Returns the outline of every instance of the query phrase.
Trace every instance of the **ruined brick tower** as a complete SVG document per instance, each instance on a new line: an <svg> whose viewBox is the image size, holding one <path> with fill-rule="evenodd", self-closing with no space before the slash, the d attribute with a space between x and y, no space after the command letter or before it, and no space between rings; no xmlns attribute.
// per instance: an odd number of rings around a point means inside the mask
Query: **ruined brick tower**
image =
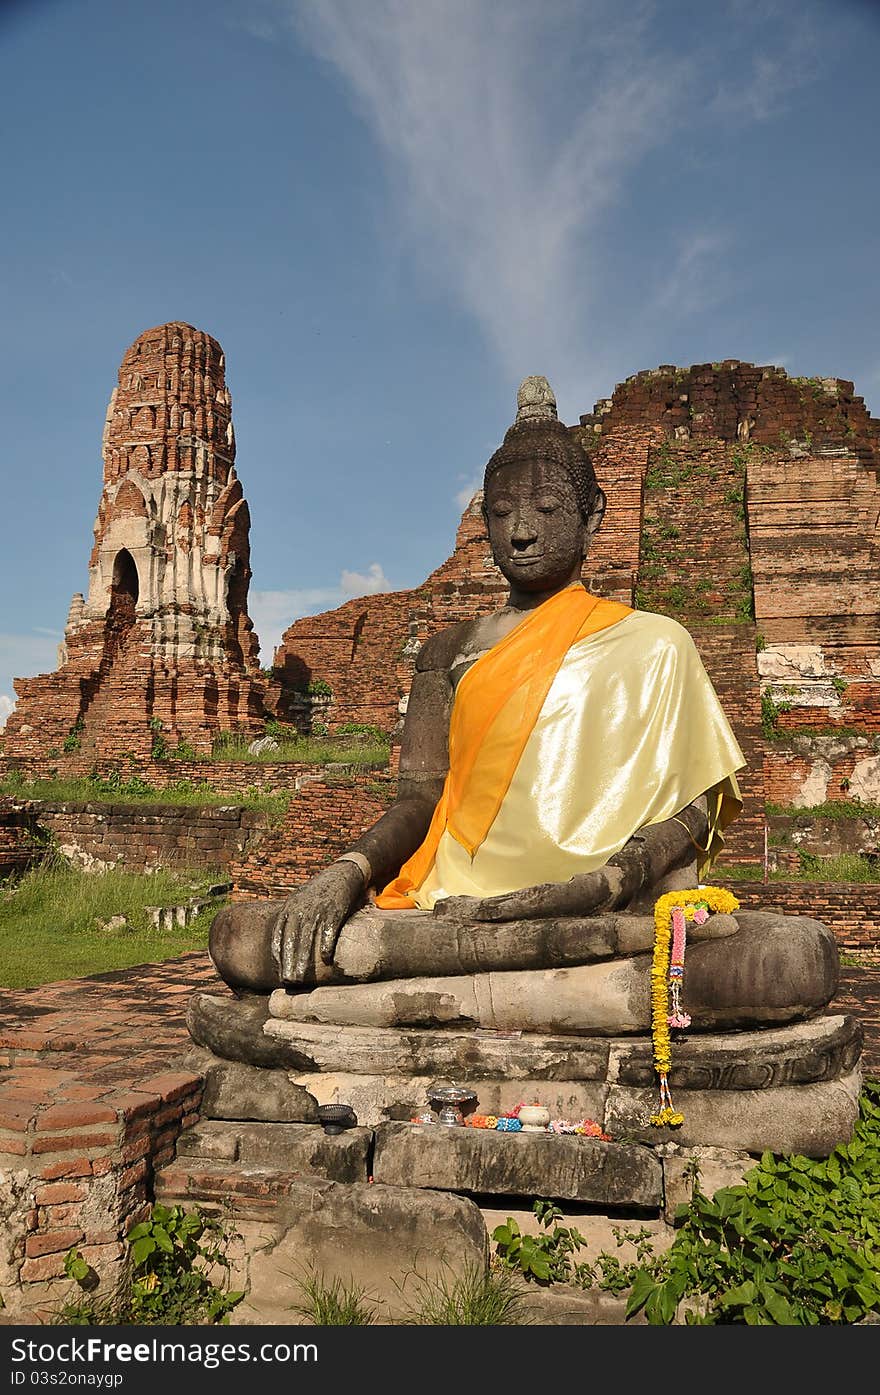
<svg viewBox="0 0 880 1395"><path fill-rule="evenodd" d="M262 730L263 706L257 643L246 608L249 582L249 512L234 466L235 446L223 351L215 339L187 324L174 322L144 332L125 353L109 405L103 439L103 485L90 560L88 596L73 596L56 673L14 681L19 700L5 728L6 754L44 756L54 751L79 752L83 761L129 753L140 756L183 743L204 754L219 729Z"/></svg>

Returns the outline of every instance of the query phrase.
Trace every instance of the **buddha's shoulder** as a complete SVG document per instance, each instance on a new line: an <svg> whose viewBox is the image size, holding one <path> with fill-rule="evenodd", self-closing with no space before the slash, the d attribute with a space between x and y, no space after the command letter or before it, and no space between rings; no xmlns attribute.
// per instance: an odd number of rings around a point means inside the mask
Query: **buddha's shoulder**
<svg viewBox="0 0 880 1395"><path fill-rule="evenodd" d="M633 610L626 620L625 633L641 647L653 648L657 651L670 650L689 654L695 651L695 644L692 635L683 625L669 616L643 610Z"/></svg>
<svg viewBox="0 0 880 1395"><path fill-rule="evenodd" d="M499 637L496 614L476 617L457 623L436 633L425 641L416 658L415 668L419 671L428 671L440 669L449 671L463 663L472 661L496 642Z"/></svg>

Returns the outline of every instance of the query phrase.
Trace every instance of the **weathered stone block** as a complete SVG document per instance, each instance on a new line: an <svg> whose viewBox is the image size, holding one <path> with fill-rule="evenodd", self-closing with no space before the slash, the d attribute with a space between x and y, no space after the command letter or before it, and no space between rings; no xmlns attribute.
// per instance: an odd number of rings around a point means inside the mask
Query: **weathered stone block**
<svg viewBox="0 0 880 1395"><path fill-rule="evenodd" d="M745 1175L755 1164L755 1158L747 1152L711 1147L688 1147L676 1144L664 1144L658 1150L662 1160L664 1195L664 1215L669 1224L674 1224L676 1207L690 1202L694 1184L693 1173L696 1169L698 1189L706 1196L711 1197L722 1188L740 1185Z"/></svg>
<svg viewBox="0 0 880 1395"><path fill-rule="evenodd" d="M676 1091L673 1099L678 1110L684 1114L684 1123L676 1129L656 1128L649 1123L657 1102L656 1090L640 1090L623 1086L610 1086L603 1128L614 1137L625 1137L646 1142L674 1142L684 1145L710 1145L735 1151L793 1153L824 1158L838 1145L849 1140L858 1115L858 1095L861 1083L861 1072L855 1069L845 1076L828 1082L763 1090Z"/></svg>
<svg viewBox="0 0 880 1395"><path fill-rule="evenodd" d="M306 1175L334 1182L366 1182L368 1177L368 1159L372 1141L372 1131L365 1128L351 1128L338 1135L327 1135L318 1124L226 1123L218 1121L205 1121L181 1135L177 1151L179 1158L197 1158L238 1162L251 1166L277 1169L292 1176Z"/></svg>
<svg viewBox="0 0 880 1395"><path fill-rule="evenodd" d="M515 1133L450 1126L388 1123L377 1128L373 1170L374 1179L393 1185L412 1185L475 1193L574 1199L594 1204L657 1208L662 1204L662 1174L659 1162L647 1149L636 1144L609 1143L584 1136Z"/></svg>
<svg viewBox="0 0 880 1395"><path fill-rule="evenodd" d="M327 1283L335 1278L366 1289L367 1300L377 1303L391 1321L407 1308L406 1276L414 1274L449 1281L468 1270L487 1266L488 1238L480 1212L471 1200L436 1191L373 1184L331 1185L314 1191L304 1182L291 1189L276 1213L274 1240L250 1259L248 1296L233 1315L233 1322L271 1324L290 1322L291 1307L302 1301L301 1278L309 1268Z"/></svg>
<svg viewBox="0 0 880 1395"><path fill-rule="evenodd" d="M300 1086L293 1084L285 1070L260 1067L237 1062L217 1061L207 1066L201 1112L209 1119L258 1120L280 1123L317 1123L317 1100Z"/></svg>

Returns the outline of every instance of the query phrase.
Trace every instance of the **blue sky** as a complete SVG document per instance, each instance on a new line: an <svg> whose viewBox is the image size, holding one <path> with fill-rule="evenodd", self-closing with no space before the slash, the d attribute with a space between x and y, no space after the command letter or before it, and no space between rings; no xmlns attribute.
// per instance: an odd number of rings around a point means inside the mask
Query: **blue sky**
<svg viewBox="0 0 880 1395"><path fill-rule="evenodd" d="M880 4L854 0L404 0L0 0L0 114L3 212L0 221L0 445L4 520L0 625L0 721L12 696L12 677L51 669L72 593L86 589L91 533L101 488L100 432L122 353L143 329L176 318L212 333L224 347L236 429L237 467L252 512L252 612L266 664L286 622L372 590L415 586L450 553L461 509L513 415L517 382L528 373L546 373L569 422L639 369L736 357L802 374L851 378L874 414L880 413L877 141Z"/></svg>

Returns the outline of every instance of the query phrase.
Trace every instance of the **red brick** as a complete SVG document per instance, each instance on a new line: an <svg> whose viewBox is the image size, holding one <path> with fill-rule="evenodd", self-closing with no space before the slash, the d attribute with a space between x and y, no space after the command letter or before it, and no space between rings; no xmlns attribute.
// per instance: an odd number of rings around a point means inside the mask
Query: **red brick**
<svg viewBox="0 0 880 1395"><path fill-rule="evenodd" d="M145 1137L134 1141L123 1146L119 1153L119 1157L122 1162L127 1165L138 1159L149 1155L151 1151L151 1143L149 1138Z"/></svg>
<svg viewBox="0 0 880 1395"><path fill-rule="evenodd" d="M42 1229L58 1230L79 1220L81 1203L71 1202L41 1208L42 1218Z"/></svg>
<svg viewBox="0 0 880 1395"><path fill-rule="evenodd" d="M97 1230L87 1230L83 1237L83 1244L88 1247L97 1246L104 1246L118 1243L119 1238L117 1230L113 1229Z"/></svg>
<svg viewBox="0 0 880 1395"><path fill-rule="evenodd" d="M196 1074L167 1072L159 1074L141 1082L142 1090L161 1095L166 1103L180 1100L202 1086L202 1077Z"/></svg>
<svg viewBox="0 0 880 1395"><path fill-rule="evenodd" d="M39 1173L40 1180L51 1181L65 1177L87 1176L91 1174L93 1170L91 1161L85 1156L46 1163Z"/></svg>
<svg viewBox="0 0 880 1395"><path fill-rule="evenodd" d="M0 1155L6 1154L8 1155L25 1156L28 1150L26 1138L21 1136L15 1137L8 1135L4 1137L0 1136Z"/></svg>
<svg viewBox="0 0 880 1395"><path fill-rule="evenodd" d="M123 1169L119 1177L119 1188L122 1192L144 1178L150 1169L145 1159L140 1159L130 1166Z"/></svg>
<svg viewBox="0 0 880 1395"><path fill-rule="evenodd" d="M57 1230L28 1236L25 1247L26 1253L29 1258L60 1252L65 1252L80 1241L83 1235L82 1228L68 1227Z"/></svg>
<svg viewBox="0 0 880 1395"><path fill-rule="evenodd" d="M25 1105L18 1106L11 1102L0 1103L0 1129L21 1132L26 1132L33 1116L33 1110Z"/></svg>
<svg viewBox="0 0 880 1395"><path fill-rule="evenodd" d="M88 1194L87 1188L80 1184L59 1182L36 1187L34 1198L38 1205L52 1205L76 1202L83 1200Z"/></svg>
<svg viewBox="0 0 880 1395"><path fill-rule="evenodd" d="M148 1118L158 1110L161 1104L161 1097L157 1094L143 1093L136 1091L127 1091L114 1095L114 1104L117 1110L123 1115L127 1125L131 1122L137 1120Z"/></svg>
<svg viewBox="0 0 880 1395"><path fill-rule="evenodd" d="M110 1131L96 1131L91 1133L57 1134L50 1136L39 1136L33 1139L32 1150L34 1154L58 1153L97 1148L113 1148L118 1142L118 1134Z"/></svg>
<svg viewBox="0 0 880 1395"><path fill-rule="evenodd" d="M36 1282L49 1280L64 1275L64 1253L44 1255L39 1258L29 1258L25 1260L21 1268L21 1282Z"/></svg>
<svg viewBox="0 0 880 1395"><path fill-rule="evenodd" d="M103 1104L98 1104L88 1101L80 1101L55 1105L44 1111L38 1116L36 1126L38 1131L72 1129L100 1123L115 1123L117 1118L116 1111Z"/></svg>

